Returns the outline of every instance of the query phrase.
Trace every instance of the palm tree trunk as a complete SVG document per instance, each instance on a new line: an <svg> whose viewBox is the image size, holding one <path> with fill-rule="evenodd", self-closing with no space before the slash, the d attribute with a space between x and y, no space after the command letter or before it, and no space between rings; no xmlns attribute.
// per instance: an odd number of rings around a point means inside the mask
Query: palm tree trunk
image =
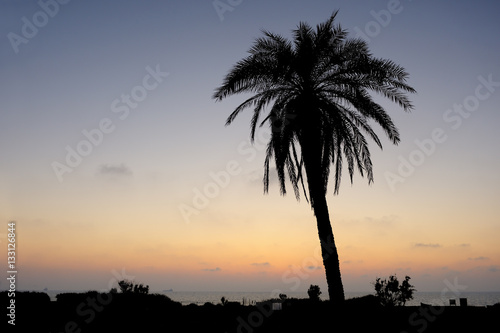
<svg viewBox="0 0 500 333"><path fill-rule="evenodd" d="M328 288L328 293L330 301L336 305L342 304L345 299L340 270L340 266L337 249L335 244L333 232L331 225L326 197L326 180L323 173L321 161L322 157L322 143L320 127L310 117L307 124L299 137L304 164L312 207L317 220L318 233L322 250L322 255Z"/></svg>
<svg viewBox="0 0 500 333"><path fill-rule="evenodd" d="M327 203L325 196L318 195L314 200L314 205L313 209L317 220L318 233L321 245L323 262L325 269L326 277L328 288L328 293L330 301L334 304L342 304L345 299L343 286L341 277L340 266L337 249L335 243L333 232L330 221Z"/></svg>

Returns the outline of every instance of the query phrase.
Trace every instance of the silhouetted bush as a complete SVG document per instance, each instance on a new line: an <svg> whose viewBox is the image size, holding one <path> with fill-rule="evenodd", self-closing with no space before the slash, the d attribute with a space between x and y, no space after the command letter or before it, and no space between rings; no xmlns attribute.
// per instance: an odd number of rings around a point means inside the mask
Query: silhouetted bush
<svg viewBox="0 0 500 333"><path fill-rule="evenodd" d="M411 284L409 283L410 277L406 276L404 281L400 284L396 276L391 275L388 280L386 279L377 278L374 284L376 294L379 299L381 304L385 306L405 305L406 301L413 298L413 293L415 290Z"/></svg>
<svg viewBox="0 0 500 333"><path fill-rule="evenodd" d="M2 291L0 294L0 299L2 300L2 304L8 304L4 302L10 302L10 299L14 299L15 303L18 305L41 306L45 306L50 303L50 299L49 295L44 292L26 291L15 291L15 297L8 297L9 291Z"/></svg>
<svg viewBox="0 0 500 333"><path fill-rule="evenodd" d="M75 304L83 302L88 297L93 297L97 296L98 292L96 291L86 291L88 292L76 293L61 293L56 295L56 301L61 303L68 304Z"/></svg>
<svg viewBox="0 0 500 333"><path fill-rule="evenodd" d="M320 301L320 296L322 292L320 291L320 287L316 285L310 285L310 286L307 292L311 301Z"/></svg>
<svg viewBox="0 0 500 333"><path fill-rule="evenodd" d="M23 332L90 332L94 333L107 332L218 332L321 332L337 318L349 324L349 332L416 332L423 327L423 319L430 318L434 321L426 321L425 333L444 332L486 332L497 323L500 313L500 303L489 307L448 307L440 314L433 313L437 309L407 306L403 307L382 307L377 296L371 295L346 300L342 307L337 307L329 302L315 302L307 298L274 299L262 302L257 302L255 306L243 306L236 302L227 302L225 306L208 302L201 306L194 304L184 306L162 294L118 293L90 291L82 293L68 293L58 294L56 302L51 302L49 296L43 293L31 293L17 292L16 297L16 328ZM273 310L272 303L282 302L282 311ZM7 298L7 292L1 292L0 297L3 300ZM416 320L409 322L410 317Z"/></svg>
<svg viewBox="0 0 500 333"><path fill-rule="evenodd" d="M148 294L149 292L149 287L148 285L138 284L133 285L135 284L133 282L126 280L122 280L118 282L118 284L122 293L131 293Z"/></svg>
<svg viewBox="0 0 500 333"><path fill-rule="evenodd" d="M29 301L29 303L37 303L42 304L48 302L50 302L50 298L48 294L44 292L28 291L16 291L15 294L15 298L18 300ZM2 296L7 297L8 295L8 291L3 291L1 292Z"/></svg>

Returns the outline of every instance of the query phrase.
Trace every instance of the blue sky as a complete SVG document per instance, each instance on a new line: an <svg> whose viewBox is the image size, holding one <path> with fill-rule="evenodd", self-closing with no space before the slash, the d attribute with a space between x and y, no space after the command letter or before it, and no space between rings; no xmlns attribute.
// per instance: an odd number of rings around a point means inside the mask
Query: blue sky
<svg viewBox="0 0 500 333"><path fill-rule="evenodd" d="M500 248L492 236L500 232L498 131L500 92L499 4L491 1L226 1L70 1L65 4L53 1L0 1L0 74L2 107L0 112L0 221L18 220L20 254L19 261L26 273L20 281L21 288L86 289L105 285L113 269L128 268L140 281L162 290L166 279L169 287L186 290L221 289L245 271L249 277L231 285L234 290L264 290L287 287L282 275L291 267L298 266L317 248L314 218L305 202L296 203L293 197L280 198L277 186L266 196L262 196L263 149L248 146L249 113L243 115L229 127L224 127L225 119L243 96L216 103L210 97L232 65L243 57L263 28L287 36L302 20L314 25L327 19L334 10L340 9L337 19L352 35L367 39L374 56L392 59L410 72L409 82L419 93L410 97L416 109L409 114L382 100L403 135L399 147L384 141L384 151L372 147L376 181L371 187L358 175L352 187L345 178L339 196L328 195L347 290L367 290L376 275L410 274L422 289L440 291L444 280L458 277L473 290L499 290ZM231 161L238 163L227 185L222 177L218 184L212 175L227 171ZM86 152L74 167L67 165L68 149ZM210 182L219 186L196 207L196 191L210 190ZM311 275L302 285L325 283L322 271ZM94 133L94 144L82 143L91 140L83 133ZM198 213L181 214L187 205Z"/></svg>

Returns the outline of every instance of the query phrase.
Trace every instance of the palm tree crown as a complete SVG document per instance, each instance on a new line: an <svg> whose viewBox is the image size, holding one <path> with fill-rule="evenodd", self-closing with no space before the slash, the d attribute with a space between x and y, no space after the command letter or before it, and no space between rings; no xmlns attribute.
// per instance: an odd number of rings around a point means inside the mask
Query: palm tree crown
<svg viewBox="0 0 500 333"><path fill-rule="evenodd" d="M226 125L231 124L237 115L246 108L253 108L253 116L251 120L251 138L254 139L256 128L267 123L272 129L264 166L264 191L268 192L270 161L274 158L279 181L281 194L285 194L286 174L291 182L295 195L299 200L300 186L311 204L318 222L318 231L322 247L330 298L344 299L336 248L333 254L325 252L325 247L335 247L325 198L331 167L335 178L334 193L339 193L342 171L345 160L351 183L356 169L372 183L373 179L372 164L366 136L370 138L382 149L382 143L370 124L377 123L395 145L400 141L399 132L383 107L375 102L370 94L374 92L388 98L407 111L413 108L405 93L416 91L405 83L408 75L404 69L390 60L375 58L370 52L364 40L347 38L347 31L333 23L338 12L334 12L328 20L314 28L303 22L294 30L291 41L279 35L263 30L264 36L256 40L247 57L239 61L224 78L223 83L214 93L213 98L219 101L231 95L248 92L252 96L238 106L227 119ZM307 182L307 192L304 182L304 170ZM265 115L261 115L266 108L270 111ZM341 285L337 288L331 288L332 284Z"/></svg>
<svg viewBox="0 0 500 333"><path fill-rule="evenodd" d="M315 31L306 23L300 23L298 29L293 31L293 42L267 31L263 32L265 36L257 39L248 57L238 62L225 78L222 86L215 91L214 98L219 101L230 95L247 92L255 94L237 107L227 119L226 125L230 124L243 109L254 106L254 112L251 124L251 136L253 140L261 114L267 104L273 104L269 112L260 124L269 123L272 128L272 136L267 149L264 184L267 192L269 181L269 160L274 156L282 194L286 193L285 184L285 169L287 171L297 197L302 174L303 159L298 158L296 142L304 149L302 137L313 129L321 144L315 148L321 151L322 176L326 192L331 164L335 170L335 194L339 191L344 156L347 163L351 182L356 166L362 176L366 173L369 183L373 181L372 163L364 132L382 149L382 144L367 120L373 120L382 127L390 140L396 145L400 139L398 131L386 111L370 97L369 91L377 92L397 103L406 111L414 108L403 92L415 92L406 82L407 74L404 69L390 60L373 58L364 40L358 39L346 39L347 32L338 25L333 26L336 12L325 23L319 24ZM304 132L304 125L314 125Z"/></svg>

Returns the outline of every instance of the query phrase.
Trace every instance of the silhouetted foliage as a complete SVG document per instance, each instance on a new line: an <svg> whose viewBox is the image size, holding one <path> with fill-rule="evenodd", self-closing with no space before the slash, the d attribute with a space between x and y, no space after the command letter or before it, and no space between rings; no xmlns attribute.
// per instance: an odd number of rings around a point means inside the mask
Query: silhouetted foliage
<svg viewBox="0 0 500 333"><path fill-rule="evenodd" d="M356 168L362 176L366 175L369 183L373 182L372 163L366 135L382 149L382 144L371 124L379 125L394 145L400 141L399 133L385 109L372 98L371 93L377 93L396 103L407 112L414 108L405 93L416 91L406 83L408 75L404 68L389 60L374 57L369 50L367 43L360 38L348 39L346 30L334 23L337 11L325 22L317 25L315 29L302 21L289 39L265 30L264 36L257 39L249 51L249 55L237 63L224 78L221 86L216 89L213 98L218 101L233 95L244 93L253 94L230 114L225 125L231 124L241 111L247 108L253 108L253 116L251 120L251 141L255 138L256 127L268 124L271 130L271 137L268 144L264 164L264 192L268 191L270 181L271 159L275 162L281 194L286 194L287 177L291 184L295 195L299 200L301 189L316 215L330 302L343 303L345 297L341 278L338 254L331 226L326 198L330 169L334 170L334 195L339 192L342 170L347 170L352 183ZM267 115L262 114L267 106L269 111Z"/></svg>
<svg viewBox="0 0 500 333"><path fill-rule="evenodd" d="M144 286L143 284L138 284L140 285L135 284L137 285L134 285L134 293L147 294L149 293L149 287L148 285Z"/></svg>
<svg viewBox="0 0 500 333"><path fill-rule="evenodd" d="M488 332L497 327L500 314L500 304L487 307L472 306L466 307L426 308L414 306L380 308L373 303L377 296L373 295L346 301L343 307L337 307L329 302L312 302L306 298L299 299L288 298L282 302L282 311L273 311L272 304L280 300L275 299L264 302L259 302L254 306L239 306L230 302L225 306L206 303L203 307L194 304L183 306L163 294L115 293L105 293L93 291L82 293L59 294L56 301L51 301L46 293L16 292L16 330L22 332L90 332L94 333L123 332L234 332L324 332L326 327L332 326L332 316L337 322L341 319L349 325L349 332L421 332L429 333L452 332ZM7 304L10 298L7 291L2 291L0 295L1 304ZM5 321L2 332L10 332Z"/></svg>
<svg viewBox="0 0 500 333"><path fill-rule="evenodd" d="M133 288L133 282L126 280L122 280L118 282L119 287L121 292L124 293L132 292Z"/></svg>
<svg viewBox="0 0 500 333"><path fill-rule="evenodd" d="M126 280L122 280L118 282L118 284L122 293L129 293L148 294L149 292L149 287L148 285L144 286L143 284L135 284L135 286L133 282Z"/></svg>
<svg viewBox="0 0 500 333"><path fill-rule="evenodd" d="M320 301L320 295L323 293L320 291L320 287L316 285L310 285L310 286L307 292L310 300L315 301Z"/></svg>
<svg viewBox="0 0 500 333"><path fill-rule="evenodd" d="M287 295L285 294L281 294L283 293L279 294L279 298L282 300L286 300L287 299Z"/></svg>
<svg viewBox="0 0 500 333"><path fill-rule="evenodd" d="M400 284L396 276L391 275L388 280L386 279L377 278L374 284L376 295L382 305L387 306L398 306L405 305L406 301L413 299L414 286L409 283L410 277L406 276L404 281Z"/></svg>

